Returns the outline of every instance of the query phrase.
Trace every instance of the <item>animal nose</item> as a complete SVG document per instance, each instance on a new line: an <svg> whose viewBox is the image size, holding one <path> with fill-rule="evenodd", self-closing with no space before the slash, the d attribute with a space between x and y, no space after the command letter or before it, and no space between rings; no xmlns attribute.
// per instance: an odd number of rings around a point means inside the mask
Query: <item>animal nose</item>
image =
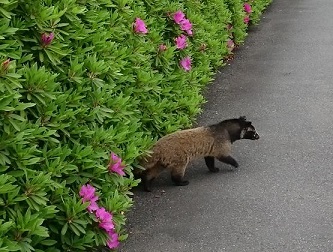
<svg viewBox="0 0 333 252"><path fill-rule="evenodd" d="M260 138L258 134L256 132L255 134L255 139L259 139Z"/></svg>

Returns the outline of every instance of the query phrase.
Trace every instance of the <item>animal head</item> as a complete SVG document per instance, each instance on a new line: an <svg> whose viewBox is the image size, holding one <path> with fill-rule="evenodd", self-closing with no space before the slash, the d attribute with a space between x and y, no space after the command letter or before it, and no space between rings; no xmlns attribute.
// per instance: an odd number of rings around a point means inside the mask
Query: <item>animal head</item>
<svg viewBox="0 0 333 252"><path fill-rule="evenodd" d="M240 139L244 139L257 140L260 138L258 133L257 133L255 128L250 121L246 121L246 117L244 116L242 116L238 118L241 129L240 134Z"/></svg>
<svg viewBox="0 0 333 252"><path fill-rule="evenodd" d="M228 136L231 142L233 142L240 139L248 139L255 140L259 139L259 136L255 129L255 128L250 121L247 121L245 116L240 116L242 117L232 119L224 120L217 124L211 125L210 128L215 136L215 137L220 138L224 138L225 136L225 129L228 133Z"/></svg>

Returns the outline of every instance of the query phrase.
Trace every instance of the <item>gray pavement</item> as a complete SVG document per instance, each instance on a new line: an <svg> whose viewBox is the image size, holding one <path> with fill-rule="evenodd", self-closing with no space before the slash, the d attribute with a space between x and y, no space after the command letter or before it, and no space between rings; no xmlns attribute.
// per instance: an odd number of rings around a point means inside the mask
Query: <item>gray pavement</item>
<svg viewBox="0 0 333 252"><path fill-rule="evenodd" d="M230 66L224 67L206 93L208 101L198 124L205 125L227 118L245 115L252 121L261 136L259 141L239 141L234 144L233 155L240 165L233 173L226 164L217 164L223 170L216 174L209 173L202 160L192 163L186 175L191 183L186 187L174 187L166 173L155 182L152 193L135 191L135 206L129 216L128 224L129 238L122 248L121 252L188 252L192 251L263 252L333 252L333 174L332 170L333 152L333 116L333 0L275 0L267 10L259 26L252 28L244 46L240 48Z"/></svg>

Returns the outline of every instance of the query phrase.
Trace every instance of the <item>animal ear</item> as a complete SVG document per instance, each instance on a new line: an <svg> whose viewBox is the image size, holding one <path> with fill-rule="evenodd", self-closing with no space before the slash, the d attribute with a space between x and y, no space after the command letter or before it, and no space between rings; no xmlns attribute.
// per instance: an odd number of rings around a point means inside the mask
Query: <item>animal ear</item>
<svg viewBox="0 0 333 252"><path fill-rule="evenodd" d="M240 116L239 119L241 121L246 121L246 116Z"/></svg>

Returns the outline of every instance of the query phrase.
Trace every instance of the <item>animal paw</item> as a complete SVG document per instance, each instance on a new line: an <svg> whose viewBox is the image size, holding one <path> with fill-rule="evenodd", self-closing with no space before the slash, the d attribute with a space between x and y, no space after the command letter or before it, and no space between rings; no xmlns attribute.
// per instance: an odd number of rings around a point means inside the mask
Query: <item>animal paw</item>
<svg viewBox="0 0 333 252"><path fill-rule="evenodd" d="M187 186L189 183L189 181L185 180L181 181L174 182L176 186Z"/></svg>
<svg viewBox="0 0 333 252"><path fill-rule="evenodd" d="M151 187L144 185L144 191L149 192L151 192Z"/></svg>
<svg viewBox="0 0 333 252"><path fill-rule="evenodd" d="M220 169L216 167L212 168L209 169L209 170L214 173L219 172Z"/></svg>

